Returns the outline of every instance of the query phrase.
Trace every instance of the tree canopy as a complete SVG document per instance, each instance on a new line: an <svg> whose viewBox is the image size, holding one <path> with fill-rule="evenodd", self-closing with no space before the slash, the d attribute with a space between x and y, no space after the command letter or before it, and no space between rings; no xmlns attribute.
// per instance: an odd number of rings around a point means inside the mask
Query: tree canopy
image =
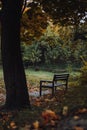
<svg viewBox="0 0 87 130"><path fill-rule="evenodd" d="M43 0L32 0L34 1L27 6L29 6L33 8L35 8L35 6L41 6L43 11L44 11L50 16L48 17L54 21L54 24L59 23L61 23L63 25L70 25L68 24L72 25L81 24L79 23L87 22L87 1L85 0L49 0L51 1Z"/></svg>
<svg viewBox="0 0 87 130"><path fill-rule="evenodd" d="M47 18L46 13L43 12L41 8L42 7L35 6L37 7L33 8L26 7L23 14L21 22L21 37L23 42L23 40L27 42L26 43L30 44L32 40L33 41L35 39L37 39L43 34L46 29L48 24L47 22Z"/></svg>

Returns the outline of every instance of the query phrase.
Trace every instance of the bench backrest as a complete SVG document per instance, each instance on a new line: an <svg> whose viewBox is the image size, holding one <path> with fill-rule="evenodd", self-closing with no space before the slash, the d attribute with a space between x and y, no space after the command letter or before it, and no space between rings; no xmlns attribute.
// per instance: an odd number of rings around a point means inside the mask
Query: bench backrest
<svg viewBox="0 0 87 130"><path fill-rule="evenodd" d="M53 81L64 80L68 80L69 74L64 74L66 73L62 74L54 74Z"/></svg>

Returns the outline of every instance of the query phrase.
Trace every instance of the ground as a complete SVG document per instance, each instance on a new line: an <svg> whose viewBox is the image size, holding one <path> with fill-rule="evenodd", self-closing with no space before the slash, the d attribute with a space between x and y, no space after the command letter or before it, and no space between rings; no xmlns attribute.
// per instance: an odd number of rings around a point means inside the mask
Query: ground
<svg viewBox="0 0 87 130"><path fill-rule="evenodd" d="M39 88L38 88L34 86L30 88L29 87L30 95L31 109L26 108L26 109L10 111L1 111L0 114L0 130L86 130L87 128L87 109L86 105L87 97L85 93L86 93L86 86L84 89L81 87L75 87L69 88L67 92L66 93L62 90L58 90L53 98L50 92L51 91L44 91L46 92L43 96L39 97ZM0 88L0 103L1 105L4 103L5 99L5 90Z"/></svg>

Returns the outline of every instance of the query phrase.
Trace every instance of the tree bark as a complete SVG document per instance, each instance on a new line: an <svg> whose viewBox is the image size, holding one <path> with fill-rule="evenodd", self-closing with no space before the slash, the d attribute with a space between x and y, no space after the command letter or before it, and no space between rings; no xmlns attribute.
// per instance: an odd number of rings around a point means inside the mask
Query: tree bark
<svg viewBox="0 0 87 130"><path fill-rule="evenodd" d="M26 82L26 78L23 65L21 53L20 44L20 27L21 9L21 1L19 0L3 0L2 7L2 16L1 27L2 25L1 34L1 49L2 55L3 69L4 79L6 90L6 101L5 106L9 109L15 108L19 108L27 106L31 107L30 106L28 91Z"/></svg>

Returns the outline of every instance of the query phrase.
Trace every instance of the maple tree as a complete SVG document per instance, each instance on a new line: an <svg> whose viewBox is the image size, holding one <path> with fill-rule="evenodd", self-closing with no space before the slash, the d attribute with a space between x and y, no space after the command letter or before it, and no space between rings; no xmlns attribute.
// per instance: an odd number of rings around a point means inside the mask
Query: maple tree
<svg viewBox="0 0 87 130"><path fill-rule="evenodd" d="M22 42L24 41L25 43L29 45L33 40L38 39L43 35L46 29L48 24L47 20L47 16L45 12L43 12L40 6L36 6L33 8L26 7L22 16L21 25L21 38Z"/></svg>

